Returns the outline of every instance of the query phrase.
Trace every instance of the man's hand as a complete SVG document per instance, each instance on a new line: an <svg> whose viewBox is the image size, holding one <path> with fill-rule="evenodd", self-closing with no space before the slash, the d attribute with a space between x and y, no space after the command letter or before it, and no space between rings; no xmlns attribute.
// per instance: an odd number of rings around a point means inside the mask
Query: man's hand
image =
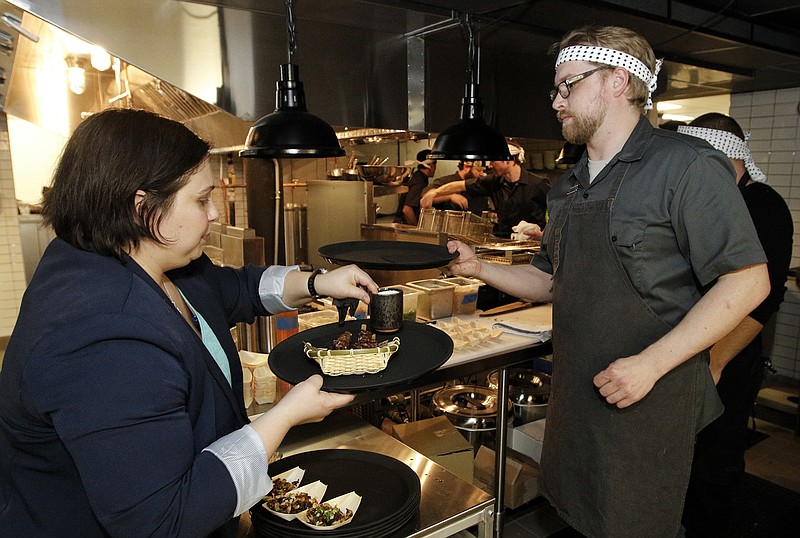
<svg viewBox="0 0 800 538"><path fill-rule="evenodd" d="M609 404L613 404L620 408L625 408L643 399L650 391L661 376L656 367L642 355L636 355L630 357L622 358L615 361L594 377L593 381L599 392Z"/></svg>
<svg viewBox="0 0 800 538"><path fill-rule="evenodd" d="M425 192L422 196L420 200L420 207L424 209L428 209L432 207L435 198L437 194L437 188L431 188Z"/></svg>
<svg viewBox="0 0 800 538"><path fill-rule="evenodd" d="M463 210L467 210L469 203L467 198L460 194L452 194L448 196L450 203L458 207Z"/></svg>
<svg viewBox="0 0 800 538"><path fill-rule="evenodd" d="M480 274L482 269L480 260L470 248L462 242L453 240L447 243L447 248L450 253L458 252L459 256L448 265L449 274L474 277Z"/></svg>

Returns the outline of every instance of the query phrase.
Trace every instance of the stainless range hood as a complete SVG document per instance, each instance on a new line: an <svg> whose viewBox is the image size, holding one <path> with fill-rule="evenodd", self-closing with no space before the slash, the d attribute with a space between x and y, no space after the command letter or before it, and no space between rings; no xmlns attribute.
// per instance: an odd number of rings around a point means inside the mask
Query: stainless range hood
<svg viewBox="0 0 800 538"><path fill-rule="evenodd" d="M304 0L298 14L303 26L296 57L301 65L310 108L331 126L439 133L457 118L462 87L465 39L458 26L444 24L458 11L472 10L482 26L482 92L487 122L508 135L517 137L559 139L561 133L546 96L552 84L552 59L545 51L567 30L586 23L617 24L636 29L652 43L658 55L666 58L656 98L661 100L756 91L800 86L800 39L793 30L798 5L788 0L769 0L769 11L780 14L775 18L740 4L727 10L729 2L707 1L702 6L679 0L655 0L651 2L568 0L549 2L433 0ZM130 65L192 95L197 96L247 123L274 110L274 83L285 54L285 25L283 0L0 0L21 6L54 25L101 46Z"/></svg>
<svg viewBox="0 0 800 538"><path fill-rule="evenodd" d="M213 105L118 58L112 58L107 69L94 68L88 52L90 45L50 23L20 11L22 25L37 37L36 41L24 38L17 38L14 49L13 67L9 66L10 82L2 104L5 112L67 137L87 114L97 112L113 104L150 110L186 124L218 148L241 145L250 124ZM70 80L68 66L77 71L78 80Z"/></svg>

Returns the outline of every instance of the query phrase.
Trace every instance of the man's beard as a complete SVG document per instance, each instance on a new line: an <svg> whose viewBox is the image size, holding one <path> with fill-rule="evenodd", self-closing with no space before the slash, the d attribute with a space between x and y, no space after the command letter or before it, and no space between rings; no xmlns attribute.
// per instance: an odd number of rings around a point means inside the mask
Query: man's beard
<svg viewBox="0 0 800 538"><path fill-rule="evenodd" d="M569 110L563 112L571 117L570 123L562 123L562 133L565 139L573 144L580 145L588 143L597 131L604 120L606 114L607 106L600 93L597 94L586 114L579 114Z"/></svg>

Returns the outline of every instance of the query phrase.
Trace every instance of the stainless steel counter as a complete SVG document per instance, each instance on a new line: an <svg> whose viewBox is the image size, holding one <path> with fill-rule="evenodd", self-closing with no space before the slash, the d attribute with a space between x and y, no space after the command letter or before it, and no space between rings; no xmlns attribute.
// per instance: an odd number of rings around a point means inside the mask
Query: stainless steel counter
<svg viewBox="0 0 800 538"><path fill-rule="evenodd" d="M504 332L500 337L479 345L456 350L447 362L437 370L406 385L359 393L354 403L364 403L386 396L410 390L414 394L416 390L457 378L495 369L499 370L498 400L506 399L508 395L507 368L552 353L552 346L549 340L544 342L532 336L522 336ZM445 537L480 522L481 537L502 538L504 525L504 489L501 485L505 483L506 429L499 428L496 441L494 497L469 508L446 516L438 513L434 507L424 518L421 510L419 527L397 535L414 537L421 536ZM480 317L476 314L458 317L464 321L473 322L479 327L489 327L498 322L533 331L548 331L552 329L552 305L541 305L524 310L487 317ZM288 450L300 451L336 447L329 438L338 436L329 417L318 425L301 426L292 430L284 443ZM372 443L373 451L391 455L388 451L414 451L377 429L367 425L373 432L364 432L355 437L351 433L343 432L346 438ZM507 423L507 407L498 405L497 425ZM448 504L434 493L422 497L421 506L428 502ZM431 462L429 463L453 477L442 483L448 485L456 484L455 480L480 491ZM339 448L358 448L342 443ZM436 321L442 323L453 320L449 318ZM296 439L296 434L303 434L302 438ZM456 509L451 506L447 511L452 512ZM436 488L449 492L448 488Z"/></svg>
<svg viewBox="0 0 800 538"><path fill-rule="evenodd" d="M387 455L407 464L420 477L421 491L419 515L392 537L429 538L443 538L477 525L480 538L490 536L493 528L493 497L445 469L431 460L345 410L339 410L320 423L304 425L292 429L278 449L284 456L321 449L353 449L369 451ZM239 538L249 538L259 536L250 523L249 513L244 513L240 521Z"/></svg>

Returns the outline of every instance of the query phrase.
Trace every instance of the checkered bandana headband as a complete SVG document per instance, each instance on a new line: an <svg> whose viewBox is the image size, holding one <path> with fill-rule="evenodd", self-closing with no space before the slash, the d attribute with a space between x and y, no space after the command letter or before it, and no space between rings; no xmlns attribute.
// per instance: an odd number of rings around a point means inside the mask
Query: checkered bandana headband
<svg viewBox="0 0 800 538"><path fill-rule="evenodd" d="M678 132L690 135L703 139L710 143L714 148L724 153L728 158L743 160L746 168L752 180L760 182L765 182L767 177L763 172L755 163L753 159L747 143L750 133L745 133L745 140L727 131L702 127L690 126L678 126Z"/></svg>
<svg viewBox="0 0 800 538"><path fill-rule="evenodd" d="M587 46L581 45L577 46L566 47L559 52L555 65L556 69L562 63L570 61L581 61L599 63L624 68L648 85L649 92L647 102L644 107L646 111L652 108L652 95L657 86L657 76L664 59L658 59L656 63L655 72L651 73L648 67L638 59L631 55L614 49L596 46Z"/></svg>

